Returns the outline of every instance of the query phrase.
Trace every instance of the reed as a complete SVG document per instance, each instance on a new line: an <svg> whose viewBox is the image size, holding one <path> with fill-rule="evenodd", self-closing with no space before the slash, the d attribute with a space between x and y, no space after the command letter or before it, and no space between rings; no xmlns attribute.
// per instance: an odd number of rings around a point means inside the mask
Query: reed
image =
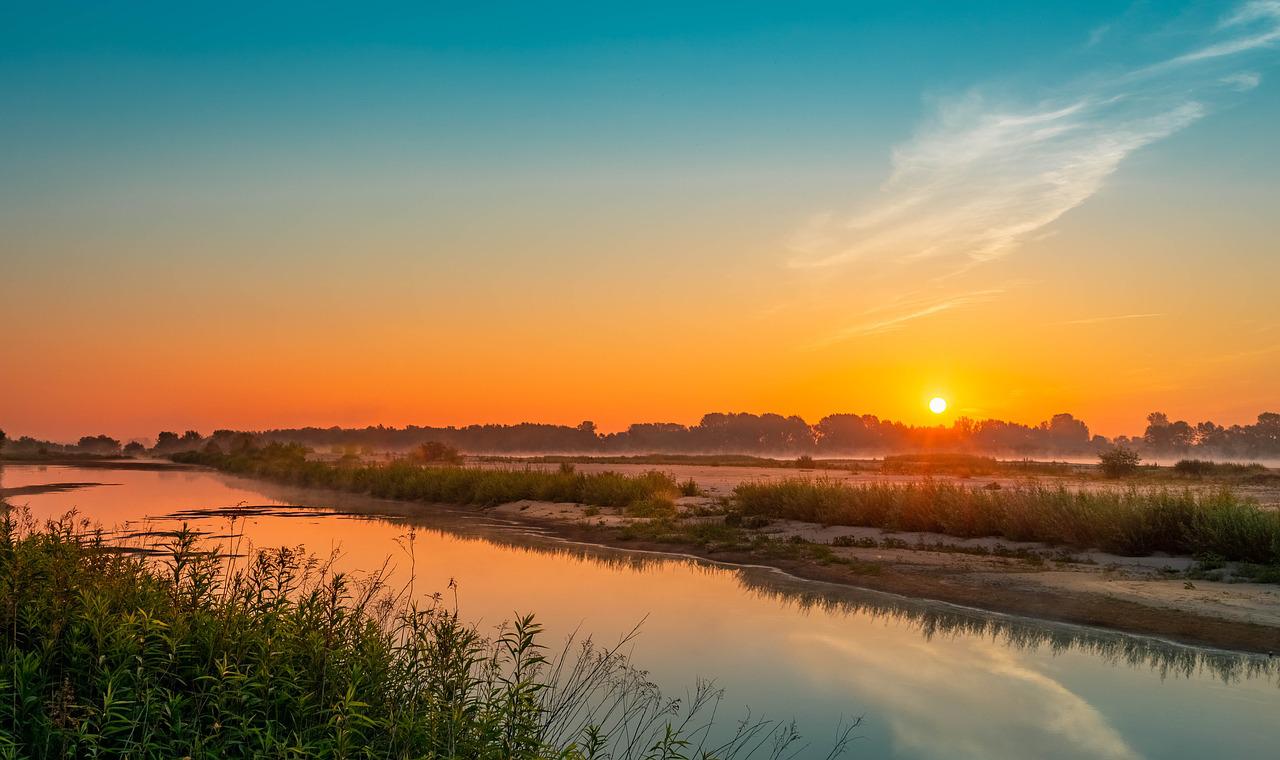
<svg viewBox="0 0 1280 760"><path fill-rule="evenodd" d="M1266 564L1280 564L1280 513L1264 509L1226 489L1203 492L1164 489L1074 490L1059 486L1025 485L999 490L976 489L945 481L852 484L821 478L742 483L734 491L735 502L744 514L836 525L865 526L904 531L934 532L960 537L999 537L1015 541L1033 541L1082 549L1093 548L1133 556L1162 552L1186 555L1212 553L1229 560Z"/></svg>
<svg viewBox="0 0 1280 760"><path fill-rule="evenodd" d="M296 445L272 444L259 449L229 454L210 452L190 452L172 455L175 461L209 466L224 471L297 485L366 493L383 498L440 503L494 505L523 500L571 502L600 506L624 507L670 501L680 494L680 488L670 476L655 470L634 476L614 472L580 473L569 467L553 471L531 468L500 468L427 465L415 461L403 460L385 464L329 463L307 460L305 448Z"/></svg>
<svg viewBox="0 0 1280 760"><path fill-rule="evenodd" d="M159 561L115 550L82 522L63 520L40 526L10 511L0 522L0 754L6 757L155 757L477 758L481 760L786 756L798 739L792 724L748 721L713 730L710 722L721 694L709 684L699 684L687 702L665 698L621 653L631 639L609 648L569 640L557 654L544 649L542 629L531 615L519 617L489 638L461 622L456 608L436 599L423 608L398 596L378 574L360 580L336 572L293 549L265 550L242 561L203 550L186 526L166 536ZM841 751L849 735L845 729L831 754Z"/></svg>

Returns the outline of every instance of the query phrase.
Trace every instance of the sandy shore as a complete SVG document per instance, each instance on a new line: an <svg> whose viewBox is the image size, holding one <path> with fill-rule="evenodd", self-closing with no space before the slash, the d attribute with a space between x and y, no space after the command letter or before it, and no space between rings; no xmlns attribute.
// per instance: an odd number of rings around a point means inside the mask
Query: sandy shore
<svg viewBox="0 0 1280 760"><path fill-rule="evenodd" d="M523 501L490 508L492 513L549 531L562 537L624 548L686 553L718 561L770 565L804 578L829 581L1000 612L1113 629L1213 647L1265 653L1280 653L1280 585L1189 579L1186 574L1195 564L1191 557L1125 557L1098 552L1067 553L1046 545L983 539L960 539L937 534L885 532L878 529L821 525L779 520L750 533L768 536L782 545L818 546L841 562L808 557L801 551L788 556L680 542L629 540L624 529L645 519L625 516L621 510L586 507L577 504ZM682 509L695 510L707 499L680 499ZM861 541L875 546L840 545Z"/></svg>

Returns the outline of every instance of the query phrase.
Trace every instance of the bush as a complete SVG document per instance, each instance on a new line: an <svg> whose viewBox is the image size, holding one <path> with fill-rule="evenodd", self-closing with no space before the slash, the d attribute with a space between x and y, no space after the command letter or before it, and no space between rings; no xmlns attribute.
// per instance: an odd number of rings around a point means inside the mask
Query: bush
<svg viewBox="0 0 1280 760"><path fill-rule="evenodd" d="M410 457L416 461L426 463L438 463L457 464L462 462L464 458L460 451L456 448L444 443L433 441L429 441L421 444L411 452Z"/></svg>
<svg viewBox="0 0 1280 760"><path fill-rule="evenodd" d="M1137 452L1123 447L1116 447L1098 454L1101 469L1105 477L1115 479L1121 478L1131 474L1136 471L1142 459Z"/></svg>

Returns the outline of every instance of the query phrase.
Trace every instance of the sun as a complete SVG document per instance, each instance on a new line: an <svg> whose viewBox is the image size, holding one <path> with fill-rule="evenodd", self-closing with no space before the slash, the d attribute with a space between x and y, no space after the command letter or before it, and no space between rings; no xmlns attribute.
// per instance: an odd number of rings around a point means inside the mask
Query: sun
<svg viewBox="0 0 1280 760"><path fill-rule="evenodd" d="M947 401L941 397L934 397L929 402L929 409L936 414L941 414L947 409Z"/></svg>

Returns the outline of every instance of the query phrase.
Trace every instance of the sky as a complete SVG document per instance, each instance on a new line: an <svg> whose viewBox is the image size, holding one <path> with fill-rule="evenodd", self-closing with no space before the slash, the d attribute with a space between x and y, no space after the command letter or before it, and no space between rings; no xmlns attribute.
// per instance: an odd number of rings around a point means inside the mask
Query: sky
<svg viewBox="0 0 1280 760"><path fill-rule="evenodd" d="M0 19L0 429L63 441L89 433L146 438L161 429L594 421L606 431L637 421L695 422L704 412L868 413L918 424L990 417L1033 423L1069 411L1105 435L1141 432L1147 412L1231 425L1280 408L1280 263L1274 243L1280 236L1280 2L985 2L408 4L4 3ZM951 402L939 417L926 404L935 395Z"/></svg>

